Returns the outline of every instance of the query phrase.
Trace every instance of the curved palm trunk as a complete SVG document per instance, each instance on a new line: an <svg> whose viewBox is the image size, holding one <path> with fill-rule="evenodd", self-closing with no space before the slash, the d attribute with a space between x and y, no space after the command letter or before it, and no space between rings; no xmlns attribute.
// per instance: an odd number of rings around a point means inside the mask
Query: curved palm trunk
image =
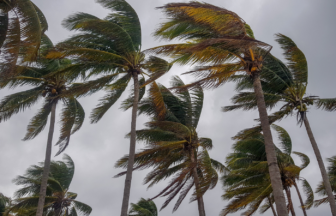
<svg viewBox="0 0 336 216"><path fill-rule="evenodd" d="M270 197L267 197L271 208L274 216L278 216L277 215L273 205L271 200Z"/></svg>
<svg viewBox="0 0 336 216"><path fill-rule="evenodd" d="M51 110L50 123L50 124L47 143L45 160L44 164L44 168L42 178L38 204L36 216L42 216L43 212L43 209L45 201L47 185L47 183L49 175L51 158L52 144L53 135L54 131L55 119L56 106L56 102L53 102Z"/></svg>
<svg viewBox="0 0 336 216"><path fill-rule="evenodd" d="M139 87L138 74L137 72L133 72L134 88L134 98L132 112L131 132L130 145L129 156L127 170L124 189L123 199L122 203L121 216L127 216L129 201L131 185L132 176L134 161L135 154L136 138L136 124L137 114L139 95Z"/></svg>
<svg viewBox="0 0 336 216"><path fill-rule="evenodd" d="M291 196L290 190L287 186L285 189L287 196L288 201L289 209L291 212L292 216L296 216L293 206L293 204Z"/></svg>
<svg viewBox="0 0 336 216"><path fill-rule="evenodd" d="M205 210L204 205L203 196L199 196L197 195L198 208L199 212L199 216L205 216ZM197 173L197 166L195 166L192 171L193 173L194 181L196 189L196 193L197 192L200 190L200 186L199 179ZM193 149L191 149L190 154L191 161L192 163L196 163L195 156Z"/></svg>
<svg viewBox="0 0 336 216"><path fill-rule="evenodd" d="M294 180L294 185L296 189L297 193L298 194L301 205L301 206L304 216L307 216L306 209L305 210L304 205L301 194L297 185L295 181Z"/></svg>
<svg viewBox="0 0 336 216"><path fill-rule="evenodd" d="M320 170L322 175L323 181L324 186L328 196L328 200L331 208L332 215L335 216L336 216L336 205L335 200L330 183L329 178L324 165L322 157L317 144L314 137L312 130L311 130L309 122L306 116L305 115L304 122L307 133L314 151Z"/></svg>
<svg viewBox="0 0 336 216"><path fill-rule="evenodd" d="M261 124L265 142L265 148L269 170L273 193L276 206L277 212L279 216L286 216L288 215L287 211L286 202L283 192L283 188L281 180L280 172L277 161L275 149L272 138L265 102L260 80L260 73L253 73L253 82L257 103L260 119Z"/></svg>

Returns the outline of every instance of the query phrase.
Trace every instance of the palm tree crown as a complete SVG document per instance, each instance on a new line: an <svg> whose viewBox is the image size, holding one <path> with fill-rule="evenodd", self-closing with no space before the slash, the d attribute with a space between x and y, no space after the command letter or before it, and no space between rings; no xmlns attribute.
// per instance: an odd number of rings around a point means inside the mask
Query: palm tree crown
<svg viewBox="0 0 336 216"><path fill-rule="evenodd" d="M262 133L253 134L238 140L233 146L234 153L229 154L226 161L227 167L231 171L222 178L223 183L226 188L225 193L222 197L225 199L231 200L222 212L222 216L247 208L249 209L243 215L251 215L259 209L262 214L272 207L273 213L275 213L273 205L274 199L270 181L266 156L264 138ZM276 125L272 125L273 129L277 131L280 142L280 148L276 148L277 150L278 165L280 170L283 188L287 193L289 211L293 205L291 200L290 189L293 186L298 190L296 182L300 180L303 184L304 190L307 196L307 201L300 206L311 206L314 198L313 192L307 180L300 176L300 172L309 165L310 161L308 157L304 154L299 152L293 152L291 139L287 131L281 127ZM294 161L291 156L291 152L299 156L303 163L299 166L295 165ZM265 204L261 206L264 200Z"/></svg>
<svg viewBox="0 0 336 216"><path fill-rule="evenodd" d="M67 154L63 156L64 161L52 161L50 167L50 172L48 181L46 201L44 207L44 215L67 215L71 216L84 215L90 215L92 208L85 204L76 200L77 194L69 191L70 185L74 176L75 168L74 162L72 160ZM42 174L43 174L44 164L40 162L40 165L35 165L30 167L23 176L19 176L12 181L18 185L22 185L23 187L15 192L16 199L12 208L11 211L15 212L26 211L25 216L36 215L36 211L38 199L38 195L40 190L41 184L40 185Z"/></svg>
<svg viewBox="0 0 336 216"><path fill-rule="evenodd" d="M146 148L139 152L135 156L135 169L142 169L151 167L154 169L145 177L145 183L149 183L149 187L170 176L174 176L171 181L155 198L161 196L168 196L161 209L167 206L174 197L180 192L180 196L174 208L175 212L185 197L195 184L196 189L192 197L192 201L199 200L207 190L215 187L218 180L218 176L217 171L224 172L225 168L222 164L217 161L210 158L207 150L212 149L212 140L208 138L200 138L196 131L203 105L203 91L201 87L195 88L191 91L186 91L179 93L173 93L164 86L153 83L149 91L150 97L145 99L140 104L138 113L150 115L153 121L146 123L147 128L142 130L137 130L137 140L142 141L146 143ZM126 167L128 162L128 155L117 161L116 167ZM171 81L173 87L185 85L180 78L176 76ZM124 173L118 174L123 175Z"/></svg>

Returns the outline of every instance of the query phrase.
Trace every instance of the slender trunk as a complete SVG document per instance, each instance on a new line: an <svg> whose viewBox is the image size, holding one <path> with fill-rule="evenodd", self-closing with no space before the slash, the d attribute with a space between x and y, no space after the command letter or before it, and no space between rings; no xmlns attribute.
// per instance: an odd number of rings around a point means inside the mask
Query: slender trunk
<svg viewBox="0 0 336 216"><path fill-rule="evenodd" d="M198 193L197 196L197 200L198 204L199 216L204 216L206 215L205 212L203 197L204 196L198 196ZM197 173L197 166L195 166L192 171L193 173L194 181L197 194L200 190L199 184L199 179ZM192 148L190 152L190 154L191 162L194 163L196 162L195 157L195 152L193 151L194 149Z"/></svg>
<svg viewBox="0 0 336 216"><path fill-rule="evenodd" d="M328 175L325 168L322 157L317 144L314 137L312 130L311 130L309 122L306 116L305 115L304 122L305 126L312 146L322 175L323 181L324 186L328 196L328 200L330 205L331 211L333 216L336 216L336 207L335 198L333 194Z"/></svg>
<svg viewBox="0 0 336 216"><path fill-rule="evenodd" d="M297 185L295 181L294 180L294 185L296 189L297 193L298 194L301 205L301 206L304 216L307 216L306 209L305 210L304 205L301 194Z"/></svg>
<svg viewBox="0 0 336 216"><path fill-rule="evenodd" d="M268 199L268 200L271 208L274 216L278 216L277 215L272 202L269 196Z"/></svg>
<svg viewBox="0 0 336 216"><path fill-rule="evenodd" d="M288 215L287 211L286 202L283 192L283 188L281 180L280 172L277 161L275 149L272 138L265 102L260 80L260 73L253 73L253 82L258 108L260 119L261 124L265 142L265 148L269 170L270 176L273 192L275 202L278 216L286 216Z"/></svg>
<svg viewBox="0 0 336 216"><path fill-rule="evenodd" d="M291 212L292 216L296 216L293 206L293 204L291 196L290 189L286 187L285 189L287 196L289 208Z"/></svg>
<svg viewBox="0 0 336 216"><path fill-rule="evenodd" d="M47 183L49 175L51 158L52 146L52 142L54 130L55 121L56 103L57 102L52 102L51 114L50 119L50 124L48 136L46 151L44 166L44 168L42 178L38 204L36 216L42 216L43 212L43 209L45 201L47 185Z"/></svg>
<svg viewBox="0 0 336 216"><path fill-rule="evenodd" d="M133 72L134 88L134 98L132 112L131 132L130 145L128 164L127 168L127 172L125 182L123 198L121 212L121 216L127 216L129 201L131 185L132 176L134 161L135 154L136 140L136 124L137 114L139 95L139 87L138 74L137 72Z"/></svg>

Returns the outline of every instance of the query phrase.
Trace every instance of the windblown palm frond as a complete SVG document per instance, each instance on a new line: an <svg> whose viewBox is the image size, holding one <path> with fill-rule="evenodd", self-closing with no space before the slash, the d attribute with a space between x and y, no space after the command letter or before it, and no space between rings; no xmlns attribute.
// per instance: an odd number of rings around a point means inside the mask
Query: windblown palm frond
<svg viewBox="0 0 336 216"><path fill-rule="evenodd" d="M90 215L92 208L84 203L75 200L78 195L69 191L69 188L74 175L75 166L73 160L67 155L63 156L64 161L53 161L50 166L50 170L47 188L47 194L44 207L44 211L45 215L54 215L58 214L63 215L65 214L70 215ZM39 192L41 185L41 181L44 165L42 162L38 165L34 165L28 168L26 172L23 176L18 176L12 181L17 185L23 186L21 189L17 190L15 194L16 198L13 203L13 205L10 209L10 212L16 213L19 215L35 215L36 213L37 205L39 197Z"/></svg>
<svg viewBox="0 0 336 216"><path fill-rule="evenodd" d="M179 197L172 211L176 211L190 190L195 184L196 188L192 196L191 201L198 200L206 191L215 187L219 178L217 173L224 173L226 170L225 166L209 157L207 150L212 148L212 141L208 138L198 138L196 131L196 127L199 120L203 104L203 92L201 87L185 92L173 92L162 85L157 85L154 81L149 90L149 97L142 100L139 107L139 113L143 113L151 117L152 121L148 122L145 129L137 131L137 140L145 143L147 146L135 155L135 164L134 169L154 168L146 177L145 181L150 187L157 183L170 177L171 181L159 194L152 199L162 196L167 198L161 209L165 208L179 193ZM128 156L125 156L116 163L116 167L127 167L128 163ZM178 76L174 76L171 81L173 87L185 85ZM119 176L125 174L125 172L116 175Z"/></svg>

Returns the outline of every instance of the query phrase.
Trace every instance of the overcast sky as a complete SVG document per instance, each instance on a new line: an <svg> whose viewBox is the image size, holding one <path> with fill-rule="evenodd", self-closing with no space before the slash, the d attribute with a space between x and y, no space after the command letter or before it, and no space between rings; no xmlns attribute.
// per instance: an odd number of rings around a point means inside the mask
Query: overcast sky
<svg viewBox="0 0 336 216"><path fill-rule="evenodd" d="M292 38L299 47L305 53L309 67L309 81L308 94L322 97L335 97L335 56L336 44L334 40L336 34L335 25L335 16L336 0L330 0L318 1L314 0L207 0L206 2L234 11L246 21L252 28L257 39L268 43L274 46L272 53L278 57L282 58L280 49L274 41L274 34L279 32ZM114 163L129 151L129 140L123 137L130 131L131 110L124 112L119 109L121 101L129 95L127 90L120 100L109 110L101 121L91 126L87 118L81 130L72 136L70 145L65 152L71 156L75 163L76 167L75 175L70 189L78 194L77 200L84 202L93 208L92 216L119 215L121 206L124 178L111 178L123 169L114 169ZM8 121L0 124L0 190L4 195L11 196L19 188L10 181L18 175L23 174L29 166L44 160L47 136L47 128L34 140L22 142L23 137L30 119L42 105L40 104L13 117ZM257 111L224 113L220 111L221 107L230 104L230 99L235 93L233 84L229 84L215 90L205 92L205 102L198 128L198 134L202 137L210 137L213 141L214 149L209 152L211 157L223 163L227 154L232 152L231 147L233 143L231 137L241 130L256 125ZM43 12L47 18L49 25L48 35L54 43L64 40L72 34L61 26L62 20L71 14L77 12L86 12L103 18L110 12L91 0L32 0ZM336 139L335 131L336 121L336 114L317 110L312 107L307 114L324 159L336 155L335 147ZM164 21L163 15L155 8L169 2L182 2L170 0L127 0L137 12L141 21L144 49L163 44L165 41L156 41L151 35L160 22ZM305 153L311 158L311 164L300 174L309 181L314 190L321 178L319 169L304 127L300 128L296 123L296 118L292 116L282 121L278 124L285 128L291 136L293 143L293 150ZM142 183L144 177L149 170L134 172L130 201L136 203L141 197L150 198L156 195L169 181L164 182L149 189ZM204 198L206 211L208 216L217 216L227 203L220 198L223 193L221 182L216 188L206 193ZM173 215L180 216L198 215L196 202L189 203L187 198ZM88 117L104 92L99 92L90 97L80 99ZM170 77L188 71L188 67L174 66L169 74L160 79L160 83L168 85ZM307 215L331 215L328 205L323 206L309 210ZM292 189L297 216L303 215L299 207L299 202L294 190ZM167 216L172 214L173 203L159 213L160 216ZM137 128L141 129L148 118L142 116L138 118ZM0 98L17 90L6 90L0 90ZM156 198L155 202L159 209L166 198ZM53 141L56 142L59 134L59 123L57 125ZM192 79L183 75L182 79L187 83ZM56 146L53 151L53 155L58 151ZM263 215L272 215L271 210ZM142 148L143 144L138 144L137 149ZM62 156L58 156L53 160L60 160ZM56 113L59 114L61 108L59 106ZM299 160L294 158L299 165ZM237 213L231 215L241 215Z"/></svg>

